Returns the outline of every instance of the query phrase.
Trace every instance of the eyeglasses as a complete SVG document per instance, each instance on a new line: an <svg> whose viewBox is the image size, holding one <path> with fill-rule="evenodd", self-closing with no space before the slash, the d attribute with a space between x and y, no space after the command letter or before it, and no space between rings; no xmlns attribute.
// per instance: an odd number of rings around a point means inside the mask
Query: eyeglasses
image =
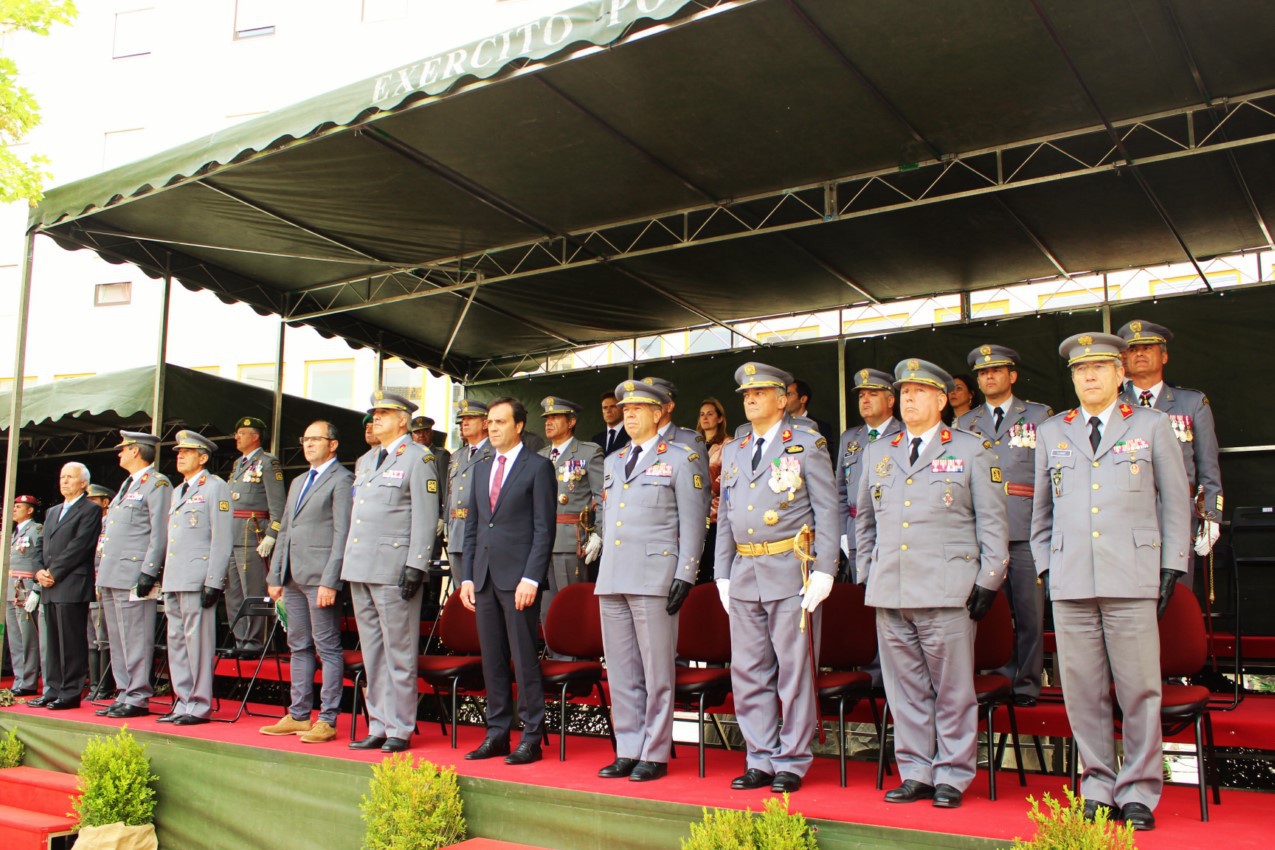
<svg viewBox="0 0 1275 850"><path fill-rule="evenodd" d="M333 438L322 436L309 436L300 438L300 444L302 445L324 441L333 441Z"/></svg>

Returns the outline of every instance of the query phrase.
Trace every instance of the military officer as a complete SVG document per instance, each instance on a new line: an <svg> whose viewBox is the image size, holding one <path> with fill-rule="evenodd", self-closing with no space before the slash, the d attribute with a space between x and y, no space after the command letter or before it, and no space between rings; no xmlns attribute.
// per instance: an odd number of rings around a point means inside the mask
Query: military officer
<svg viewBox="0 0 1275 850"><path fill-rule="evenodd" d="M196 432L182 429L175 437L177 471L184 477L171 497L166 558L161 578L167 618L167 646L174 702L171 712L158 720L184 726L208 723L212 712L216 622L215 607L225 593L234 533L231 493L225 481L206 469L216 444Z"/></svg>
<svg viewBox="0 0 1275 850"><path fill-rule="evenodd" d="M1155 828L1153 812L1162 791L1161 687L1157 617L1163 614L1178 576L1186 570L1190 531L1189 488L1170 417L1118 400L1124 373L1120 360L1127 343L1117 335L1090 333L1071 336L1058 349L1068 361L1080 406L1048 420L1039 427L1031 542L1038 572L1052 602L1065 706L1084 768L1081 788L1090 820L1102 806L1140 830ZM1123 718L1124 762L1118 767L1113 737L1112 681Z"/></svg>
<svg viewBox="0 0 1275 850"><path fill-rule="evenodd" d="M847 429L840 438L835 467L842 522L841 549L848 555L848 579L854 581L856 551L854 521L857 511L858 486L863 470L862 459L867 445L885 437L890 437L899 432L899 424L893 414L895 400L892 377L887 372L863 367L855 373L852 383L863 424Z"/></svg>
<svg viewBox="0 0 1275 850"><path fill-rule="evenodd" d="M446 530L446 512L448 479L441 474L450 468L451 454L445 447L433 448L434 420L427 416L412 417L409 429L412 441L435 456L435 469L440 473L439 488L439 517L436 525L434 549L431 554L431 560L442 559ZM422 618L433 620L438 614L444 574L432 569L427 575L426 591L424 595Z"/></svg>
<svg viewBox="0 0 1275 850"><path fill-rule="evenodd" d="M142 432L122 431L118 446L119 464L129 474L107 509L97 584L111 648L112 672L119 692L111 706L97 713L114 718L130 718L149 714L148 703L153 691L151 684L159 580L167 549L172 488L169 480L154 467L159 437Z"/></svg>
<svg viewBox="0 0 1275 850"><path fill-rule="evenodd" d="M40 504L38 499L29 495L20 495L15 498L12 517L15 527L12 538L9 562L9 580L6 595L6 631L13 677L11 689L15 696L36 696L40 670L39 586L35 580L35 573L43 568L42 550L43 526L35 521L34 514Z"/></svg>
<svg viewBox="0 0 1275 850"><path fill-rule="evenodd" d="M929 798L937 808L957 808L977 769L977 701L974 688L975 621L986 615L1005 576L1008 557L1007 507L993 456L973 434L944 427L941 416L954 382L948 373L928 361L913 358L899 362L894 372L904 430L889 439L870 444L864 453L856 520L858 579L867 583L866 604L875 607L879 653L887 699L895 714L895 750L902 784L885 795L887 803L909 803Z"/></svg>
<svg viewBox="0 0 1275 850"><path fill-rule="evenodd" d="M706 532L710 492L689 446L663 441L656 428L668 396L656 386L627 380L615 389L631 443L606 459L603 510L599 524L611 542L604 548L597 585L617 747L617 760L599 771L600 778L628 778L632 781L651 781L666 775L672 744L673 697L679 610L696 580Z"/></svg>
<svg viewBox="0 0 1275 850"><path fill-rule="evenodd" d="M114 679L103 679L111 670L111 656L105 615L100 603L100 590L95 590L89 604L88 631L88 662L90 699L94 699L101 693L113 693L115 689ZM95 551L94 564L94 582L99 573L106 529L106 515L114 494L109 488L96 483L88 485L84 498L98 506L101 513L102 525Z"/></svg>
<svg viewBox="0 0 1275 850"><path fill-rule="evenodd" d="M730 616L732 653L731 672L737 719L747 747L746 772L732 781L732 788L740 790L769 786L774 793L798 791L812 760L811 741L816 730L817 708L812 679L812 651L818 640L818 620L807 621L830 592L838 565L839 514L835 480L824 438L814 429L796 427L785 413L787 386L794 380L788 373L765 364L748 362L734 372L751 430L723 447L715 575L723 603ZM804 565L809 567L809 580L803 585Z"/></svg>
<svg viewBox="0 0 1275 850"><path fill-rule="evenodd" d="M1195 553L1203 557L1208 556L1219 536L1223 507L1223 493L1220 472L1219 447L1213 414L1207 396L1201 391L1168 385L1164 380L1164 368L1169 358L1167 346L1174 336L1169 329L1161 325L1134 319L1119 329L1118 335L1129 343L1123 357L1126 375L1122 400L1134 406L1150 407L1167 413L1182 453L1193 505L1193 542ZM1189 558L1185 578L1189 585L1192 579L1194 560Z"/></svg>
<svg viewBox="0 0 1275 850"><path fill-rule="evenodd" d="M1008 666L999 671L1013 680L1013 697L1015 704L1023 707L1035 705L1040 692L1043 661L1043 591L1036 581L1036 570L1030 547L1031 510L1034 487L1036 435L1038 426L1054 413L1047 406L1017 398L1012 391L1018 377L1019 354L1001 345L984 344L970 352L967 359L984 398L984 403L974 407L956 421L954 426L982 437L1002 475L1010 528L1009 573L1003 586L1013 612L1016 638L1013 656Z"/></svg>
<svg viewBox="0 0 1275 850"><path fill-rule="evenodd" d="M282 469L278 460L262 449L262 437L265 431L265 422L254 417L244 417L238 420L235 435L236 449L242 453L236 460L229 479L234 523L234 549L225 596L225 606L228 622L233 623L245 597L264 597L266 593L266 567L264 561L270 557L279 531L286 494ZM261 618L244 618L234 625L235 653L242 657L256 657L262 652L265 635L265 621Z"/></svg>
<svg viewBox="0 0 1275 850"><path fill-rule="evenodd" d="M488 441L486 419L488 408L484 403L463 398L457 405L457 417L463 445L452 456L448 471L447 500L445 515L447 523L446 535L448 559L453 571L453 577L458 574L463 551L468 493L467 488L471 486L471 470L474 464L489 457L492 450Z"/></svg>
<svg viewBox="0 0 1275 850"><path fill-rule="evenodd" d="M409 420L416 407L401 395L376 390L370 403L380 447L374 460L362 464L353 484L355 494L341 577L350 583L367 676L368 736L349 745L354 749L379 749L387 753L408 750L416 719L416 658L419 652L420 601L413 601L424 580L433 548L439 509L439 484L434 465L434 456L408 438Z"/></svg>
<svg viewBox="0 0 1275 850"><path fill-rule="evenodd" d="M680 443L691 449L698 467L697 471L705 481L709 480L708 454L703 435L695 430L676 425L672 420L672 414L675 409L678 392L675 384L667 379L656 377L642 378L643 383L660 388L669 397L669 402L662 406L662 413L658 427L661 439L671 443Z"/></svg>

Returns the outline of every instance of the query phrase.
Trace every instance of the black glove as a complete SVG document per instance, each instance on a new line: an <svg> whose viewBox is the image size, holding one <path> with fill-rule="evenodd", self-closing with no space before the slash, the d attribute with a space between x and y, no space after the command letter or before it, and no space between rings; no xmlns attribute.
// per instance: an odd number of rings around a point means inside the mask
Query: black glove
<svg viewBox="0 0 1275 850"><path fill-rule="evenodd" d="M1037 581L1043 588L1043 604L1046 609L1050 608L1052 604L1050 584L1049 574L1049 570L1045 570L1038 575Z"/></svg>
<svg viewBox="0 0 1275 850"><path fill-rule="evenodd" d="M424 573L409 567L405 567L398 583L401 598L406 601L412 599L420 589L424 579Z"/></svg>
<svg viewBox="0 0 1275 850"><path fill-rule="evenodd" d="M666 612L671 616L677 614L684 603L692 587L692 583L679 579L674 579L669 588L666 608Z"/></svg>
<svg viewBox="0 0 1275 850"><path fill-rule="evenodd" d="M223 593L221 589L204 586L201 591L201 607L205 609L212 608L221 600Z"/></svg>
<svg viewBox="0 0 1275 850"><path fill-rule="evenodd" d="M972 620L979 621L988 614L998 591L975 585L972 590L967 600L966 607Z"/></svg>
<svg viewBox="0 0 1275 850"><path fill-rule="evenodd" d="M146 598L153 590L157 582L157 577L143 573L139 575L136 589L138 598Z"/></svg>
<svg viewBox="0 0 1275 850"><path fill-rule="evenodd" d="M1157 620L1161 619L1167 609L1169 602L1172 597L1180 573L1168 570L1162 570L1160 573L1160 582L1157 609Z"/></svg>

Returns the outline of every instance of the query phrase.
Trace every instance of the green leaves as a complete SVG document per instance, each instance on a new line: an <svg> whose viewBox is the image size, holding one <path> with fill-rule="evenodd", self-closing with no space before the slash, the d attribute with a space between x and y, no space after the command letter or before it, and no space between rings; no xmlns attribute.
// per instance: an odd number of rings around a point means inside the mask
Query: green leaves
<svg viewBox="0 0 1275 850"><path fill-rule="evenodd" d="M25 752L25 747L18 738L16 728L0 739L0 769L20 766Z"/></svg>
<svg viewBox="0 0 1275 850"><path fill-rule="evenodd" d="M785 793L781 802L778 798L767 799L762 814L754 815L751 810L715 809L703 809L704 817L702 822L690 824L690 837L680 841L681 850L818 850L814 831L800 813L789 813L789 795Z"/></svg>
<svg viewBox="0 0 1275 850"><path fill-rule="evenodd" d="M139 744L124 726L114 737L96 736L89 741L82 754L78 773L81 796L73 805L82 825L97 826L121 822L127 825L151 824L154 820L156 776L152 773L144 745Z"/></svg>
<svg viewBox="0 0 1275 850"><path fill-rule="evenodd" d="M414 768L412 755L403 753L386 758L380 765L373 766L370 793L362 798L361 809L366 828L364 850L432 850L459 842L465 836L466 828L456 773L450 768L441 769L423 758Z"/></svg>
<svg viewBox="0 0 1275 850"><path fill-rule="evenodd" d="M1084 798L1075 796L1069 786L1063 785L1067 806L1047 793L1043 795L1044 809L1034 797L1027 798L1032 807L1027 816L1037 827L1037 834L1030 843L1016 837L1011 850L1135 850L1132 824L1120 824L1110 821L1105 810L1100 808L1092 824L1083 818Z"/></svg>

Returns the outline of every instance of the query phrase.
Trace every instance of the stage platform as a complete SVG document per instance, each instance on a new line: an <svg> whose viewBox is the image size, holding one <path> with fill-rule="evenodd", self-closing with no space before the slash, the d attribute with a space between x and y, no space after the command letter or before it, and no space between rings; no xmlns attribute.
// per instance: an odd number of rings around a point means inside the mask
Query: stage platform
<svg viewBox="0 0 1275 850"><path fill-rule="evenodd" d="M150 717L128 721L129 728L146 744L159 780L157 830L164 850L358 848L363 834L358 805L380 754L348 750L348 715L341 715L336 742L306 746L295 737L271 738L256 731L270 720L246 715L235 724L217 723L174 730ZM694 747L681 745L668 778L645 784L595 778L596 771L613 758L607 740L570 735L566 763L557 761L555 736L543 762L519 768L499 761L465 762L462 755L481 741L482 729L461 727L459 749L453 750L437 724L422 724L411 754L458 769L470 835L566 850L676 848L705 806L761 809L769 791L731 792L728 781L743 770L741 754L710 748L705 779L698 779ZM988 800L986 770L982 771L957 811L938 810L927 804L887 805L875 787L875 763L851 761L847 788L839 788L836 759L820 757L791 803L818 827L820 848L988 848L1008 846L1016 836L1030 837L1026 795L1062 794L1063 777L1029 774L1025 790L1009 770L999 774L999 800ZM1270 794L1223 789L1223 805L1210 807L1211 823L1200 823L1195 787L1170 786L1157 812L1158 830L1137 836L1142 850L1215 846L1238 850L1269 844L1263 828L1273 799ZM19 705L0 709L0 731L15 728L28 749L27 765L74 772L83 744L94 734L109 733L126 722L96 717L88 703L78 710L55 712Z"/></svg>

